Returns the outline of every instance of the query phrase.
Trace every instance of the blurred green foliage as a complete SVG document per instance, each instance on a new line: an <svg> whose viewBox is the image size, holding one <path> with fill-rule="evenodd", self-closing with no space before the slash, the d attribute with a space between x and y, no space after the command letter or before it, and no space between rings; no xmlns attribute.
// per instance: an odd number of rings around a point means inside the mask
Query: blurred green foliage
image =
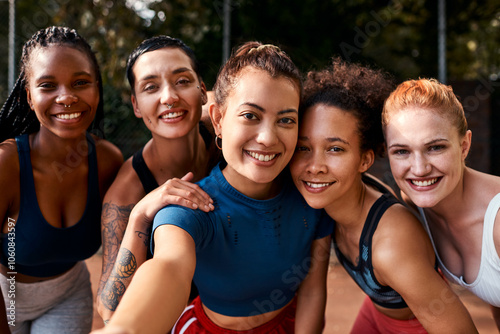
<svg viewBox="0 0 500 334"><path fill-rule="evenodd" d="M418 77L437 77L437 2L432 0L401 0L389 1L359 0L296 0L282 1L232 0L230 5L231 21L231 43L233 47L245 41L253 40L280 45L304 72L326 66L334 56L383 68L392 73L399 80ZM202 75L209 89L213 85L222 60L223 0L172 0L166 1L144 0L17 0L16 5L16 55L18 60L22 45L36 30L51 25L63 25L75 28L86 38L95 50L100 63L105 87L106 137L121 148L126 158L148 140L149 134L143 123L134 116L130 103L130 91L125 76L126 56L144 39L161 33L180 38L193 48L202 64ZM493 78L500 75L500 7L497 0L466 1L456 0L447 4L447 54L448 76L450 80ZM0 98L3 102L7 96L8 40L8 1L0 1L0 46Z"/></svg>

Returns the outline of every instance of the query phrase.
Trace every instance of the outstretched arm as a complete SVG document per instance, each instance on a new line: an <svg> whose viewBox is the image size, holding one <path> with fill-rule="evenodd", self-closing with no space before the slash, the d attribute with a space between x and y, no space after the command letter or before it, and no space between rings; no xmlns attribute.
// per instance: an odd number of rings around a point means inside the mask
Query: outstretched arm
<svg viewBox="0 0 500 334"><path fill-rule="evenodd" d="M169 180L146 196L134 206L129 216L123 209L123 215L115 214L114 217L121 217L105 228L108 232L105 238L103 232L103 241L107 239L108 246L105 250L103 262L103 275L101 279L102 290L98 296L100 307L99 312L105 321L110 319L134 275L138 267L142 265L147 259L147 251L150 244L151 225L154 217L161 208L170 204L177 204L192 208L199 208L204 211L209 211L213 209L210 197L196 185L189 182L192 178L192 173L188 173L181 179L176 178ZM121 230L116 234L116 229L122 226L126 227L125 233ZM123 240L119 240L119 235L123 235ZM104 276L105 270L108 275ZM105 223L103 221L103 230Z"/></svg>
<svg viewBox="0 0 500 334"><path fill-rule="evenodd" d="M295 331L297 334L304 333L322 333L324 326L324 317L326 302L326 280L328 268L330 252L330 246L331 238L328 236L314 241L312 245L311 254L311 264L309 272L299 288L297 296L297 305Z"/></svg>
<svg viewBox="0 0 500 334"><path fill-rule="evenodd" d="M157 228L154 235L155 241L155 251L153 259L146 262L138 269L129 287L107 327L94 333L167 333L175 323L187 303L196 262L194 241L188 233L179 227L171 225L164 225Z"/></svg>

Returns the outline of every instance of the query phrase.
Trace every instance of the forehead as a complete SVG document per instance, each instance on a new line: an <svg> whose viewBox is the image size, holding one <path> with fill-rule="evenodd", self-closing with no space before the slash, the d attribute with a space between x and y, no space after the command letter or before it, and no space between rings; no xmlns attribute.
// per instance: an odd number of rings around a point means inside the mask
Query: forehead
<svg viewBox="0 0 500 334"><path fill-rule="evenodd" d="M403 109L392 114L386 126L386 138L388 142L395 141L405 141L418 143L425 142L429 142L438 138L447 139L451 139L458 135L458 132L449 118L435 111L415 106Z"/></svg>
<svg viewBox="0 0 500 334"><path fill-rule="evenodd" d="M345 137L354 135L358 138L358 120L353 114L340 108L320 103L310 107L304 112L301 120L300 131L301 135L309 137L317 136L320 137L335 137L340 136Z"/></svg>
<svg viewBox="0 0 500 334"><path fill-rule="evenodd" d="M277 77L273 77L265 71L251 66L247 66L240 71L235 79L233 88L230 92L228 98L230 100L238 99L243 100L251 100L260 101L272 104L273 100L282 99L286 96L290 99L290 104L296 108L297 108L300 97L298 88L292 80L281 76ZM275 98L270 98L272 96Z"/></svg>
<svg viewBox="0 0 500 334"><path fill-rule="evenodd" d="M192 62L190 57L182 50L179 48L167 47L160 49L147 52L141 55L136 61L133 67L133 71L136 76L143 74L143 71L152 73L159 72L170 72L178 68L184 67L194 71Z"/></svg>
<svg viewBox="0 0 500 334"><path fill-rule="evenodd" d="M77 48L61 45L50 45L46 47L38 47L32 51L29 61L29 69L31 74L37 74L51 72L50 74L66 72L87 72L94 75L95 69L93 64L87 54Z"/></svg>

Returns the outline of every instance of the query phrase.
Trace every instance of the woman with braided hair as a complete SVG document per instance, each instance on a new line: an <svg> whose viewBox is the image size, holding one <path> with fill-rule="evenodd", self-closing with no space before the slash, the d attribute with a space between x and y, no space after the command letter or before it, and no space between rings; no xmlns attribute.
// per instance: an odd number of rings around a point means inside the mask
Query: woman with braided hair
<svg viewBox="0 0 500 334"><path fill-rule="evenodd" d="M88 132L99 127L103 112L102 103L102 82L97 61L89 45L75 30L64 27L50 27L37 32L24 44L20 65L20 75L12 92L0 111L0 130L2 142L0 146L0 214L2 218L0 284L7 310L7 318L1 317L2 322L7 321L12 333L89 333L92 324L93 304L88 271L83 260L93 255L100 246L100 218L102 198L123 161L120 151L112 144Z"/></svg>
<svg viewBox="0 0 500 334"><path fill-rule="evenodd" d="M298 333L322 333L326 295L326 274L329 260L331 221L319 210L314 210L307 206L285 169L295 150L298 128L298 110L301 92L301 83L299 71L288 56L276 46L250 42L240 47L222 68L215 85L215 103L210 106L209 113L215 130L217 146L221 148L225 161L214 168L209 176L197 183L213 200L214 210L209 212L171 205L160 210L154 219L152 237L153 258L139 268L103 334L121 331L132 333L175 333L261 333L265 334ZM199 290L199 296L185 309L192 277Z"/></svg>

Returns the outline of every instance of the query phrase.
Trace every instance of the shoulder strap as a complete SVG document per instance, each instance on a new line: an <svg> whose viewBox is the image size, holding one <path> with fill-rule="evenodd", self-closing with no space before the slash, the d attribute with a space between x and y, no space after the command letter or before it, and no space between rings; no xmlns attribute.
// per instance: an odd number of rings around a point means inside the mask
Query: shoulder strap
<svg viewBox="0 0 500 334"><path fill-rule="evenodd" d="M142 184L146 194L157 188L159 186L156 180L145 162L142 154L144 148L143 146L140 150L133 154L132 165Z"/></svg>

